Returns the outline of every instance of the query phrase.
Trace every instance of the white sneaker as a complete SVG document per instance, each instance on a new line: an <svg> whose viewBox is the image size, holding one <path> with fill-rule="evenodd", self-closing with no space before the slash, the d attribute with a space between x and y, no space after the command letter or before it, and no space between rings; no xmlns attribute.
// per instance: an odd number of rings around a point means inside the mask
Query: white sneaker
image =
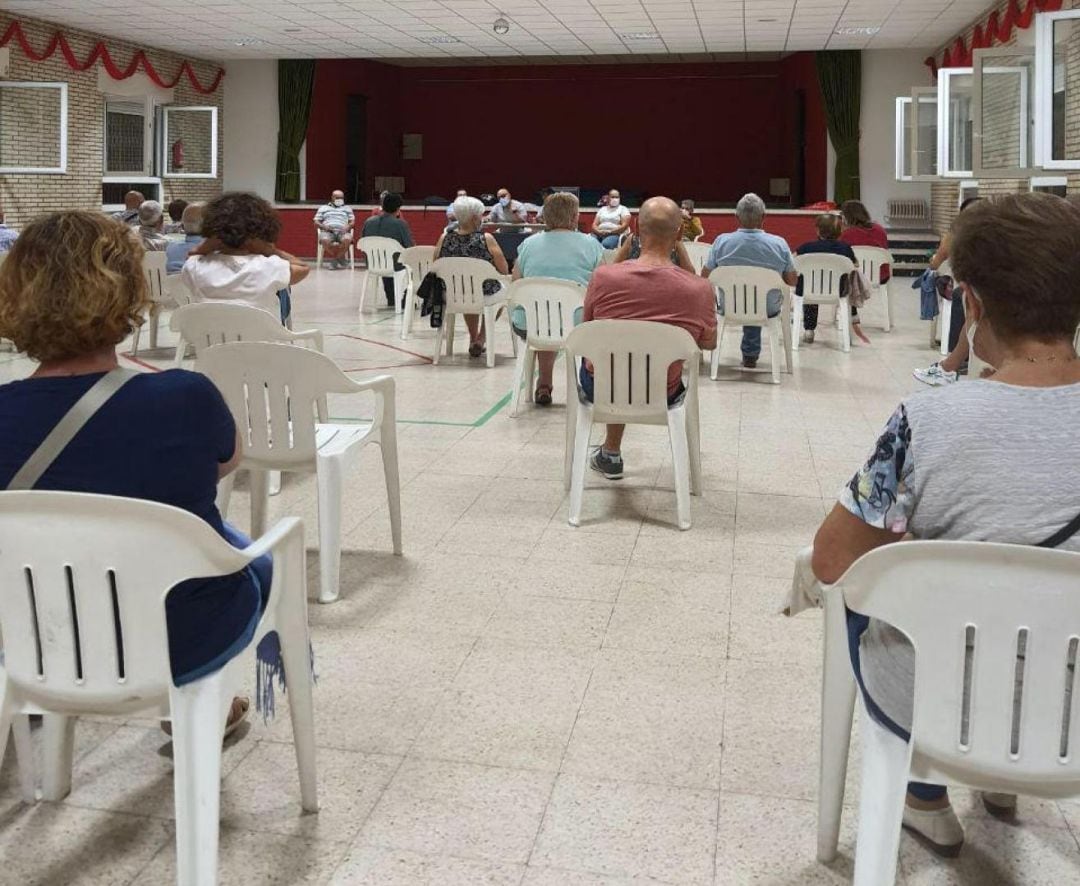
<svg viewBox="0 0 1080 886"><path fill-rule="evenodd" d="M803 342L807 344L813 343L815 339L815 330L805 330L803 333Z"/></svg>
<svg viewBox="0 0 1080 886"><path fill-rule="evenodd" d="M925 369L914 369L913 374L914 378L923 383L932 386L943 386L954 383L958 381L958 373L946 371L941 368L940 363L935 362Z"/></svg>
<svg viewBox="0 0 1080 886"><path fill-rule="evenodd" d="M937 853L946 856L954 856L959 853L964 841L963 829L951 805L943 809L930 811L914 809L905 804L902 823L903 827L915 833Z"/></svg>

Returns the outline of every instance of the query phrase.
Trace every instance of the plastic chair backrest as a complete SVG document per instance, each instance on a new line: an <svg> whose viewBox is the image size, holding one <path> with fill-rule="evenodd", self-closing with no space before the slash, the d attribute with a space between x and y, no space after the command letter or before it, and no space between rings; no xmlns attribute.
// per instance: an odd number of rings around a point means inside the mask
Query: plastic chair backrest
<svg viewBox="0 0 1080 886"><path fill-rule="evenodd" d="M616 255L618 251L617 249L603 249L602 264L608 265L609 264L613 264Z"/></svg>
<svg viewBox="0 0 1080 886"><path fill-rule="evenodd" d="M210 378L222 393L244 441L244 462L268 469L310 463L316 455L316 414L323 423L327 420L323 406L325 393L350 393L355 387L330 358L318 352L288 344L253 342L234 342L205 349L199 356L199 370Z"/></svg>
<svg viewBox="0 0 1080 886"><path fill-rule="evenodd" d="M712 244L695 241L691 242L687 242L683 244L687 252L692 265L696 273L700 274L706 260L711 252Z"/></svg>
<svg viewBox="0 0 1080 886"><path fill-rule="evenodd" d="M241 341L270 342L287 342L293 337L281 324L280 320L268 311L249 305L234 303L201 302L183 306L174 311L170 320L170 328L177 333L183 341L193 346L198 359L205 349L225 343Z"/></svg>
<svg viewBox="0 0 1080 886"><path fill-rule="evenodd" d="M665 423L668 409L667 369L677 361L697 360L701 353L688 331L670 324L635 320L594 320L575 327L567 336L565 347L568 358L585 358L592 364L594 379L593 421ZM689 386L696 386L696 369L692 364L689 376Z"/></svg>
<svg viewBox="0 0 1080 886"><path fill-rule="evenodd" d="M149 251L144 253L142 267L148 288L148 296L154 303L160 303L167 300L165 295L167 282L166 265L166 254L162 251Z"/></svg>
<svg viewBox="0 0 1080 886"><path fill-rule="evenodd" d="M865 246L853 246L853 250L860 270L870 285L875 288L880 285L881 266L886 265L893 266L895 261L890 251L879 247Z"/></svg>
<svg viewBox="0 0 1080 886"><path fill-rule="evenodd" d="M802 278L802 297L808 302L821 304L838 303L841 295L841 282L850 275L854 269L852 262L843 256L828 254L797 255L794 259L796 270Z"/></svg>
<svg viewBox="0 0 1080 886"><path fill-rule="evenodd" d="M45 491L0 492L0 618L5 644L3 669L24 699L44 705L49 702L73 710L100 711L112 705L130 710L162 699L171 682L164 603L167 591L188 578L224 575L241 570L248 562L203 520L186 511L154 502L101 495Z"/></svg>
<svg viewBox="0 0 1080 886"><path fill-rule="evenodd" d="M560 279L536 277L516 280L508 288L510 305L521 306L525 310L527 339L530 344L544 348L560 348L573 327L575 310L583 308L585 288L577 283Z"/></svg>
<svg viewBox="0 0 1080 886"><path fill-rule="evenodd" d="M481 314L484 308L483 283L489 280L501 280L501 276L491 263L481 259L464 257L445 257L434 260L431 268L445 284L445 311L449 313L470 314Z"/></svg>
<svg viewBox="0 0 1080 886"><path fill-rule="evenodd" d="M847 608L888 623L909 637L916 654L913 736L916 756L929 760L943 771L1006 783L1080 781L1080 692L1075 685L1080 631L1080 553L1026 546L970 542L929 541L888 545L862 556L839 581Z"/></svg>
<svg viewBox="0 0 1080 886"><path fill-rule="evenodd" d="M410 269L414 286L418 288L429 271L431 266L435 259L434 246L415 246L404 249L399 256L400 263Z"/></svg>
<svg viewBox="0 0 1080 886"><path fill-rule="evenodd" d="M709 276L710 283L724 293L725 300L724 315L726 322L754 325L765 325L768 319L767 308L767 294L773 290L785 291L787 287L779 273L773 270L749 266L725 266L714 269Z"/></svg>
<svg viewBox="0 0 1080 886"><path fill-rule="evenodd" d="M387 237L361 237L358 242L359 249L367 255L367 270L378 273L394 274L394 257L402 252L404 248L398 241Z"/></svg>

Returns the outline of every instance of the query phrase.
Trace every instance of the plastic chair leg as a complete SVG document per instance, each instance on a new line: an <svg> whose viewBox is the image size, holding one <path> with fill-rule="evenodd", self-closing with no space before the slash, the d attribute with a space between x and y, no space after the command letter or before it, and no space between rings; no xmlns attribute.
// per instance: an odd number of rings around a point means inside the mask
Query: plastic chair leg
<svg viewBox="0 0 1080 886"><path fill-rule="evenodd" d="M526 343L519 353L515 362L514 380L511 395L509 416L512 418L519 416L526 376L526 366L531 349Z"/></svg>
<svg viewBox="0 0 1080 886"><path fill-rule="evenodd" d="M361 317L364 312L365 306L368 296L368 292L373 278L371 273L368 270L365 274L361 290L358 313Z"/></svg>
<svg viewBox="0 0 1080 886"><path fill-rule="evenodd" d="M15 715L10 726L18 762L21 795L24 802L32 805L37 799L35 781L35 769L29 722L29 718L24 715ZM6 736L6 729L0 725L0 735ZM0 748L0 761L3 756L3 752Z"/></svg>
<svg viewBox="0 0 1080 886"><path fill-rule="evenodd" d="M161 309L155 305L149 312L149 344L151 351L157 348L158 341L159 325Z"/></svg>
<svg viewBox="0 0 1080 886"><path fill-rule="evenodd" d="M801 334L804 323L804 299L801 297L795 297L792 321L793 326L792 333L792 347L794 351L798 351L800 347Z"/></svg>
<svg viewBox="0 0 1080 886"><path fill-rule="evenodd" d="M564 350L566 369L566 423L564 465L564 488L569 491L571 484L571 477L575 447L577 420L577 414L580 408L577 386L577 360Z"/></svg>
<svg viewBox="0 0 1080 886"><path fill-rule="evenodd" d="M394 313L399 314L403 313L407 290L407 280L403 274L395 274L394 278Z"/></svg>
<svg viewBox="0 0 1080 886"><path fill-rule="evenodd" d="M269 493L269 472L264 470L249 469L249 479L251 514L250 537L258 538L265 532Z"/></svg>
<svg viewBox="0 0 1080 886"><path fill-rule="evenodd" d="M911 746L867 716L862 716L862 736L863 758L858 832L853 884L857 886L884 886L895 882L903 812L911 759Z"/></svg>
<svg viewBox="0 0 1080 886"><path fill-rule="evenodd" d="M876 285L876 290L880 293L883 304L883 331L890 332L893 325L893 310L890 297L889 283Z"/></svg>
<svg viewBox="0 0 1080 886"><path fill-rule="evenodd" d="M402 537L398 451L396 437L396 428L391 425L385 425L380 432L380 445L389 510L394 554L400 556L402 552Z"/></svg>
<svg viewBox="0 0 1080 886"><path fill-rule="evenodd" d="M317 472L320 557L320 584L319 603L333 603L339 596L340 562L340 547L343 468L342 459L334 457L318 457L317 462Z"/></svg>
<svg viewBox="0 0 1080 886"><path fill-rule="evenodd" d="M443 347L444 331L449 320L449 317L444 317L443 324L436 329L435 343L433 355L432 359L433 365L438 365Z"/></svg>
<svg viewBox="0 0 1080 886"><path fill-rule="evenodd" d="M271 496L276 496L280 494L282 486L282 471L269 471L269 485L268 494Z"/></svg>
<svg viewBox="0 0 1080 886"><path fill-rule="evenodd" d="M570 497L568 521L570 525L579 526L583 499L586 465L588 454L589 438L592 425L592 407L578 403L573 458L572 463Z"/></svg>
<svg viewBox="0 0 1080 886"><path fill-rule="evenodd" d="M851 346L851 313L850 304L847 299L841 299L840 303L837 310L838 314L839 329L841 349L844 353L850 352Z"/></svg>
<svg viewBox="0 0 1080 886"><path fill-rule="evenodd" d="M725 325L723 317L721 315L718 319L717 343L712 351L710 365L710 379L714 381L717 380L719 365L721 347Z"/></svg>
<svg viewBox="0 0 1080 886"><path fill-rule="evenodd" d="M231 496L235 481L235 471L218 481L216 500L216 506L222 518L226 519L229 507Z"/></svg>
<svg viewBox="0 0 1080 886"><path fill-rule="evenodd" d="M691 528L690 484L690 460L687 434L685 405L668 410L667 420L672 457L678 524L680 530L687 530Z"/></svg>
<svg viewBox="0 0 1080 886"><path fill-rule="evenodd" d="M484 311L486 338L487 336L486 363L487 368L494 368L495 364L495 330L496 316L497 310L493 307L485 307Z"/></svg>
<svg viewBox="0 0 1080 886"><path fill-rule="evenodd" d="M702 496L702 474L699 407L696 392L692 403L688 398L686 405L688 446L690 470L690 490L692 495Z"/></svg>
<svg viewBox="0 0 1080 886"><path fill-rule="evenodd" d="M831 589L824 593L823 679L822 686L817 851L817 860L827 863L835 859L837 852L854 711L856 689L848 652L845 608L840 590Z"/></svg>
<svg viewBox="0 0 1080 886"><path fill-rule="evenodd" d="M301 804L303 811L311 813L318 811L317 775L311 665L306 616L306 596L303 580L303 549L300 548L297 569L299 582L285 589L285 593L290 599L290 604L282 606L277 627L281 641L281 649L288 690L289 706L301 793Z"/></svg>
<svg viewBox="0 0 1080 886"><path fill-rule="evenodd" d="M60 801L70 793L72 776L75 718L56 714L48 714L43 717L42 731L43 737L43 755L42 798L47 801Z"/></svg>
<svg viewBox="0 0 1080 886"><path fill-rule="evenodd" d="M784 324L775 317L768 322L765 331L769 339L770 353L772 364L772 384L780 384L780 375L781 371L779 350L783 345L783 333L782 328Z"/></svg>
<svg viewBox="0 0 1080 886"><path fill-rule="evenodd" d="M416 283L410 278L410 283L407 287L400 336L401 340L407 340L411 334L413 321L416 310Z"/></svg>
<svg viewBox="0 0 1080 886"><path fill-rule="evenodd" d="M519 342L518 337L515 333L512 321L512 313L509 305L505 305L504 310L507 321L512 347L513 356L516 358L519 352Z"/></svg>
<svg viewBox="0 0 1080 886"><path fill-rule="evenodd" d="M947 299L941 299L940 321L941 325L940 330L940 355L947 356L949 352L949 342L951 326L952 301ZM933 331L933 322L930 327Z"/></svg>
<svg viewBox="0 0 1080 886"><path fill-rule="evenodd" d="M444 326L440 327L440 331L445 330L446 352L447 359L454 357L454 342L456 323L456 314L450 313L444 313Z"/></svg>
<svg viewBox="0 0 1080 886"><path fill-rule="evenodd" d="M316 270L321 269L323 260L323 245L320 240L317 245L316 266Z"/></svg>
<svg viewBox="0 0 1080 886"><path fill-rule="evenodd" d="M174 783L176 825L177 883L194 886L212 886L217 883L221 765L221 745L224 729L223 705L227 699L223 671L202 680L170 691L173 738Z"/></svg>
<svg viewBox="0 0 1080 886"><path fill-rule="evenodd" d="M141 335L141 326L135 329L133 336L131 354L133 356L137 356L139 343Z"/></svg>
<svg viewBox="0 0 1080 886"><path fill-rule="evenodd" d="M791 298L790 289L784 294L779 317L779 331L781 335L776 338L782 342L786 373L793 374L794 368L793 360L792 341Z"/></svg>

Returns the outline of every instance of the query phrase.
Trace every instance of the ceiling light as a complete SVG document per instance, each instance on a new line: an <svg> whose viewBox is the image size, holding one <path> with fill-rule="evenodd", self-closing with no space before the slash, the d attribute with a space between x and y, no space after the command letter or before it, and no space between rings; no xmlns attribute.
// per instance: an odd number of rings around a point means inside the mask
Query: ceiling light
<svg viewBox="0 0 1080 886"><path fill-rule="evenodd" d="M426 38L422 38L422 42L434 44L446 44L461 43L460 39L449 35L437 35L437 36Z"/></svg>
<svg viewBox="0 0 1080 886"><path fill-rule="evenodd" d="M647 40L656 39L659 35L655 32L632 32L619 35L623 40Z"/></svg>
<svg viewBox="0 0 1080 886"><path fill-rule="evenodd" d="M862 35L871 36L876 34L881 30L880 26L865 26L853 27L848 26L844 27L839 27L835 29L834 33L838 35Z"/></svg>
<svg viewBox="0 0 1080 886"><path fill-rule="evenodd" d="M507 34L510 29L510 23L504 16L500 15L493 23L493 30L495 34L502 36Z"/></svg>

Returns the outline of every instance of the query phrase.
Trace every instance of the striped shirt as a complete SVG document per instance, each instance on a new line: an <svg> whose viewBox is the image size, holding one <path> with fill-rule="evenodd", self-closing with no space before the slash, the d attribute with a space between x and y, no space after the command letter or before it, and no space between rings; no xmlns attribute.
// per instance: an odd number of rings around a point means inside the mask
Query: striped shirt
<svg viewBox="0 0 1080 886"><path fill-rule="evenodd" d="M344 205L339 207L329 203L319 208L314 218L314 222L323 224L332 229L343 230L349 227L350 223L354 223L354 214L350 207Z"/></svg>

